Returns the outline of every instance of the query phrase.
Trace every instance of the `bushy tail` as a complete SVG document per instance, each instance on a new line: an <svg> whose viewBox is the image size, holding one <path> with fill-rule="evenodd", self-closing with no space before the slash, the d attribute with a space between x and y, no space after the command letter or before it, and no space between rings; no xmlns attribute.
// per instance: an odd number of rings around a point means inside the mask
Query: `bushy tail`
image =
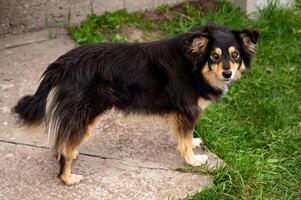
<svg viewBox="0 0 301 200"><path fill-rule="evenodd" d="M43 75L42 80L37 90L34 95L27 95L21 98L13 109L14 112L18 114L20 119L24 125L31 125L38 124L42 122L45 116L47 99L49 93L53 87L54 85L54 80L53 72L56 67L52 65L50 65Z"/></svg>

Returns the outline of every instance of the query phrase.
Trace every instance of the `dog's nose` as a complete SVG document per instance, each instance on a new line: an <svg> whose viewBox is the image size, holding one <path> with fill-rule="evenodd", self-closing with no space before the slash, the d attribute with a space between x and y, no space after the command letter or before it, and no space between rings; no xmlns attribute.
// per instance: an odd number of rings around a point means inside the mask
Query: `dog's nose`
<svg viewBox="0 0 301 200"><path fill-rule="evenodd" d="M222 74L225 79L229 79L232 75L232 72L229 70L225 71L223 71Z"/></svg>

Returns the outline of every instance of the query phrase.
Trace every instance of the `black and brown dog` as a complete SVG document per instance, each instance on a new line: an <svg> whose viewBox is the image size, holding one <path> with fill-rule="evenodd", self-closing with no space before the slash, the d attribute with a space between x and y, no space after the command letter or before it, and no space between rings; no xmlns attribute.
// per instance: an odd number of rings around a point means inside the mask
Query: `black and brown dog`
<svg viewBox="0 0 301 200"><path fill-rule="evenodd" d="M208 103L217 99L226 93L229 83L240 78L242 72L250 66L255 50L258 35L256 31L245 30L241 31L231 30L225 27L213 25L208 25L191 32L180 35L170 39L146 43L122 43L118 44L106 43L80 46L61 56L47 68L42 77L41 83L34 95L21 98L14 109L25 125L45 124L52 142L54 152L59 159L60 169L59 177L65 184L70 185L80 182L83 177L79 175L71 174L72 161L76 158L77 149L84 139L90 135L95 125L96 118L109 109L114 108L127 114L158 115L168 115L171 120L172 128L177 140L179 151L187 163L193 166L202 165L207 159L205 155L194 155L192 148L198 140L193 139L193 133L197 118L205 108Z"/></svg>

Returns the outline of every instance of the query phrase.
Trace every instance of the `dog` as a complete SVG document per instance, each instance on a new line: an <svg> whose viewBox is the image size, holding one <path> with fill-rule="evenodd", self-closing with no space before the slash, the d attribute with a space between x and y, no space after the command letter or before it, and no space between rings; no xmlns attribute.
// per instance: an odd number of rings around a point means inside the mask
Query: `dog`
<svg viewBox="0 0 301 200"><path fill-rule="evenodd" d="M207 25L190 32L179 35L173 38L144 43L105 43L85 45L72 49L48 66L34 95L28 95L21 98L13 109L18 115L22 124L29 126L43 124L48 132L53 151L57 158L60 166L59 177L65 185L72 185L78 183L84 178L80 175L71 174L72 161L76 158L79 145L89 136L95 126L97 117L109 109L113 108L126 114L155 115L168 115L170 120L172 130L177 140L179 152L188 164L194 166L202 166L208 157L204 155L195 155L192 149L201 140L192 138L197 119L209 103L214 101L226 94L229 84L234 81L240 79L242 72L251 66L251 61L255 54L256 45L259 35L257 31L249 30L232 30L226 27L217 25Z"/></svg>

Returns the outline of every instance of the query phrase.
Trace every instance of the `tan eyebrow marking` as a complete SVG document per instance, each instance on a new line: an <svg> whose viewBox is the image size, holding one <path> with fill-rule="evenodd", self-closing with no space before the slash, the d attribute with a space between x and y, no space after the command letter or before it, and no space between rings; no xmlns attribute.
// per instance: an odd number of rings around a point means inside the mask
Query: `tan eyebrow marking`
<svg viewBox="0 0 301 200"><path fill-rule="evenodd" d="M229 55L230 55L235 52L236 52L236 48L232 46L231 45L228 49Z"/></svg>
<svg viewBox="0 0 301 200"><path fill-rule="evenodd" d="M221 48L215 48L215 53L219 55L220 57L222 55L222 51Z"/></svg>

